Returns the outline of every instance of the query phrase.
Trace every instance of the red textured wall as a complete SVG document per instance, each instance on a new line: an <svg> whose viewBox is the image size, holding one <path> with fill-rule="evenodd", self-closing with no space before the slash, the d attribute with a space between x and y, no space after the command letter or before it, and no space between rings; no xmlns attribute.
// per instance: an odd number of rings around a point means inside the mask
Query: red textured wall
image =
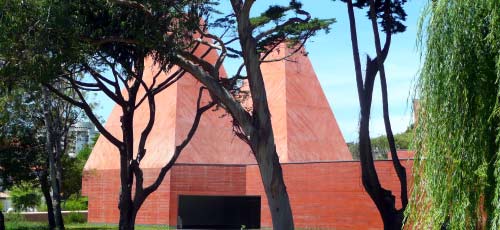
<svg viewBox="0 0 500 230"><path fill-rule="evenodd" d="M88 222L95 223L118 223L119 219L119 214L118 203L120 188L120 183L119 170L92 170L84 172L82 190L82 195L88 196ZM170 205L169 195L170 193L170 173L167 173L163 182L156 192L150 195L141 208L137 217L137 223L146 224L168 224ZM144 186L150 185L156 178L160 169L144 169Z"/></svg>
<svg viewBox="0 0 500 230"><path fill-rule="evenodd" d="M180 165L174 167L172 172L170 200L171 204L170 211L170 220L169 224L174 227L177 223L178 199L179 194L186 195L245 195L245 177L246 167L243 165Z"/></svg>
<svg viewBox="0 0 500 230"><path fill-rule="evenodd" d="M282 164L285 180L291 203L296 227L306 227L348 229L382 229L382 224L375 206L362 186L359 162L347 162L310 163L304 164ZM271 226L271 219L266 199L263 190L257 165L247 166L247 195L262 195L262 213L261 220L262 226ZM390 161L377 161L376 165L380 180L384 187L393 191L397 198L400 203L399 196L400 191L397 177ZM402 161L403 165L407 166L408 175L410 176L412 161ZM402 206L398 203L398 207Z"/></svg>
<svg viewBox="0 0 500 230"><path fill-rule="evenodd" d="M415 153L415 151L411 150L397 150L398 157L400 160L413 159L414 159ZM387 156L388 160L392 160L392 155L389 151L387 154Z"/></svg>
<svg viewBox="0 0 500 230"><path fill-rule="evenodd" d="M297 227L333 228L338 229L382 229L379 215L373 203L365 192L361 182L359 162L353 161L344 162L308 163L296 163L282 164L295 222ZM178 195L260 195L262 200L262 209L261 220L262 226L271 226L271 220L257 165L207 165L181 164L173 167L158 190L147 199L138 216L137 224L167 224L175 227L177 221ZM82 193L89 197L89 212L88 221L94 223L117 223L119 215L117 203L119 191L119 175L118 170L85 171ZM399 202L399 184L391 162L387 161L377 161L376 165L382 185L393 191ZM150 183L160 170L145 170L146 184ZM406 167L409 176L413 161L402 161Z"/></svg>

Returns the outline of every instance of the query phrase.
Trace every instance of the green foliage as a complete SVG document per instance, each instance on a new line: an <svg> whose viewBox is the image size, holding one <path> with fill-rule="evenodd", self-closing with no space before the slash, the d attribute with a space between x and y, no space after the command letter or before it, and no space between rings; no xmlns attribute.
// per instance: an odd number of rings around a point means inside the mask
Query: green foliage
<svg viewBox="0 0 500 230"><path fill-rule="evenodd" d="M68 211L76 211L87 210L88 206L88 200L86 197L82 197L77 195L71 195L67 200L63 202L62 207L63 210Z"/></svg>
<svg viewBox="0 0 500 230"><path fill-rule="evenodd" d="M24 222L25 220L24 216L22 215L18 212L8 212L10 213L5 213L5 221L8 222L15 223Z"/></svg>
<svg viewBox="0 0 500 230"><path fill-rule="evenodd" d="M74 196L79 194L81 190L82 179L83 167L85 163L82 163L78 158L74 158L70 157L66 154L62 158L63 176L61 192L62 194L62 199L68 199Z"/></svg>
<svg viewBox="0 0 500 230"><path fill-rule="evenodd" d="M430 2L425 16L427 20L426 29L422 35L425 42L425 59L418 85L418 92L420 99L419 123L416 132L416 158L414 164L414 173L415 185L409 208L406 213L409 222L416 229L474 229L485 228L498 229L500 225L500 207L499 198L500 186L499 155L500 117L498 112L500 89L500 0L460 1L439 0ZM482 222L486 216L487 223Z"/></svg>
<svg viewBox="0 0 500 230"><path fill-rule="evenodd" d="M84 214L76 212L72 212L70 213L64 217L64 222L69 224L74 223L85 223L87 221Z"/></svg>
<svg viewBox="0 0 500 230"><path fill-rule="evenodd" d="M359 152L359 144L357 143L352 142L348 142L347 145L350 152L352 156L353 160L359 160L360 157Z"/></svg>
<svg viewBox="0 0 500 230"><path fill-rule="evenodd" d="M372 150L374 155L377 160L387 159L387 155L390 151L389 145L387 139L385 135L378 136L380 137L371 138ZM413 126L410 126L405 132L393 135L395 142L397 150L413 150L413 146L411 144L413 140ZM354 160L359 160L359 148L358 143L354 143L350 142L352 143L347 143Z"/></svg>
<svg viewBox="0 0 500 230"><path fill-rule="evenodd" d="M281 6L273 5L275 6L270 6L267 10L258 17L251 18L250 21L253 27L258 27L263 25L271 21L275 21L282 18L285 14L290 8Z"/></svg>
<svg viewBox="0 0 500 230"><path fill-rule="evenodd" d="M374 0L375 6L375 10L380 26L384 32L390 31L393 34L404 32L406 30L406 26L403 24L406 19L407 15L403 8L403 7L407 0L392 0L388 2L391 4L389 12L386 11L384 6L387 1L381 0ZM369 8L370 4L370 0L353 0L353 6L360 9L367 8L367 17L370 17L370 10ZM346 2L346 0L342 0L340 1ZM386 14L389 13L389 15Z"/></svg>
<svg viewBox="0 0 500 230"><path fill-rule="evenodd" d="M163 64L169 64L176 52L186 50L188 46L187 42L193 34L194 29L199 23L201 15L210 10L211 2L206 0L182 1L142 1L136 5L128 4L124 1L89 1L83 0L64 2L7 0L0 3L0 67L1 83L6 86L33 81L46 83L58 77L76 73L88 73L87 65L93 67L98 72L103 71L102 67L109 62L116 66L118 71L130 78L147 55L156 61Z"/></svg>
<svg viewBox="0 0 500 230"><path fill-rule="evenodd" d="M10 194L14 208L18 211L24 211L31 207L36 207L40 204L42 195L41 195L39 191L34 188L34 185L26 182L24 182L14 186L10 191Z"/></svg>
<svg viewBox="0 0 500 230"><path fill-rule="evenodd" d="M34 181L36 177L33 169L41 169L45 161L45 155L42 137L39 134L42 124L41 112L38 114L35 99L35 95L28 93L25 90L13 89L8 94L0 95L0 172L1 186L7 188L21 181Z"/></svg>
<svg viewBox="0 0 500 230"><path fill-rule="evenodd" d="M21 221L19 222L6 222L6 230L49 230L49 229L48 225L44 223L30 222L25 221Z"/></svg>
<svg viewBox="0 0 500 230"><path fill-rule="evenodd" d="M316 18L304 19L299 16L310 17L309 13L303 10L302 9L302 4L295 0L291 0L288 6L271 5L270 7L259 16L250 18L250 22L253 29L259 28L255 31L264 31L263 33L259 33L254 35L257 39L259 52L264 52L278 44L286 41L290 47L304 43L309 38L315 35L319 31L324 31L328 33L331 25L337 21L334 19L320 19Z"/></svg>
<svg viewBox="0 0 500 230"><path fill-rule="evenodd" d="M62 188L63 198L69 200L76 199L80 199L79 195L80 195L82 183L83 169L88 158L98 137L96 134L91 145L87 145L77 154L75 158L72 158L66 155L62 157L63 173L63 184ZM86 208L77 210L85 210Z"/></svg>
<svg viewBox="0 0 500 230"><path fill-rule="evenodd" d="M37 211L41 212L45 212L49 210L48 209L46 202L42 202L41 204L36 207Z"/></svg>
<svg viewBox="0 0 500 230"><path fill-rule="evenodd" d="M48 230L48 224L45 223L29 222L25 220L24 216L17 212L11 212L9 213L5 213L5 224L6 230Z"/></svg>

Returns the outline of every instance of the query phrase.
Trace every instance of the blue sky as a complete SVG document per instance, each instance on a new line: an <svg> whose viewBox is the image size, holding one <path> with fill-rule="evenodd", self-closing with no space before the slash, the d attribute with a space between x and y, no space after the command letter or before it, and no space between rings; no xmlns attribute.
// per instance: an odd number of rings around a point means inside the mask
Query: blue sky
<svg viewBox="0 0 500 230"><path fill-rule="evenodd" d="M314 68L346 141L353 141L357 139L358 128L359 108L351 46L346 4L339 1L325 0L316 0L314 1L302 1L305 9L315 17L322 18L335 18L338 22L332 25L330 33L320 33L306 44L306 48ZM385 64L388 86L390 115L394 133L403 132L411 122L412 116L411 99L415 81L420 65L420 55L416 45L418 20L426 1L418 0L409 0L405 7L408 17L406 22L407 28L406 32L393 36L390 52ZM360 52L363 64L366 53L371 56L375 53L371 25L366 16L366 12L357 10L356 15ZM382 107L380 89L377 78L373 99L371 123L371 136L375 137L384 134L384 126L382 118ZM111 111L113 103L103 95L96 95L100 104L97 112L102 118L106 119ZM258 14L267 8L269 1L256 1L252 13ZM238 67L238 62L229 62L224 65L230 74ZM273 1L273 4L287 4L287 0ZM222 5L221 9L228 9L229 5Z"/></svg>

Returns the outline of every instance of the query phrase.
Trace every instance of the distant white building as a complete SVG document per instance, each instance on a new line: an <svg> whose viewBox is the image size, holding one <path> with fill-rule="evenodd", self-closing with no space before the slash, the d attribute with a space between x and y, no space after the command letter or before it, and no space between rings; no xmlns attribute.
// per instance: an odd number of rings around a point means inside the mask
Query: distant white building
<svg viewBox="0 0 500 230"><path fill-rule="evenodd" d="M95 128L95 126L90 122L79 122L74 125L70 127L69 132L68 152L69 156L74 157L87 145L92 144L93 139L98 133Z"/></svg>
<svg viewBox="0 0 500 230"><path fill-rule="evenodd" d="M12 208L12 203L8 194L9 193L4 192L0 192L0 201L2 209L2 210L0 211L5 212Z"/></svg>

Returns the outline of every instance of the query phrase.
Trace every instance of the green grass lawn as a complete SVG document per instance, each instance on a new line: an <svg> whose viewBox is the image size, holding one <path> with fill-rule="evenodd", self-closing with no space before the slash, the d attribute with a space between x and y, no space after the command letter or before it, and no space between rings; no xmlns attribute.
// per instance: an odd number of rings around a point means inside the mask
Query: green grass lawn
<svg viewBox="0 0 500 230"><path fill-rule="evenodd" d="M49 230L47 223L43 223L31 222L21 221L23 222L6 222L6 230ZM72 224L65 224L66 229L75 230L99 230L118 229L118 225L95 224L82 223L78 224L77 222ZM136 225L135 230L157 230L172 229L167 226L155 225Z"/></svg>

